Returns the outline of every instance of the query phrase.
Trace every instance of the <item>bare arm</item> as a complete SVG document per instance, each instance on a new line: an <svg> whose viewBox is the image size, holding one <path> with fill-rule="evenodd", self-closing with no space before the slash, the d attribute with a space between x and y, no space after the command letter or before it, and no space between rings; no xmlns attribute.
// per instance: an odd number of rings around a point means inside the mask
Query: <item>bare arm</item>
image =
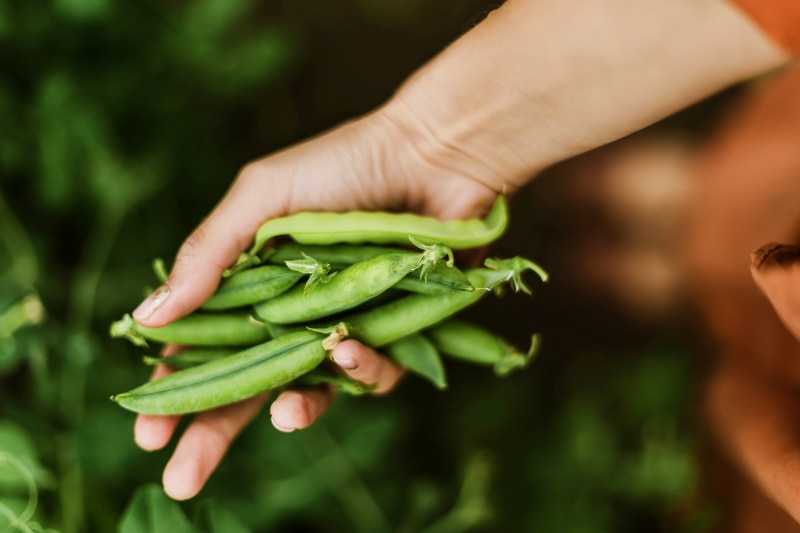
<svg viewBox="0 0 800 533"><path fill-rule="evenodd" d="M753 22L724 0L511 0L410 78L387 107L387 112L412 132L409 136L430 159L441 161L495 189L520 186L545 166L625 136L728 86L779 66L789 60L788 54L776 46Z"/></svg>

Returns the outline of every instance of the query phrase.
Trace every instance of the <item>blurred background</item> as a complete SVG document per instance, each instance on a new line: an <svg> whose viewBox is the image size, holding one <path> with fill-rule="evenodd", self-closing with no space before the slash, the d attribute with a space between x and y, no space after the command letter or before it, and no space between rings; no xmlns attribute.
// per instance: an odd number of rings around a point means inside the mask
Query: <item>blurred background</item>
<svg viewBox="0 0 800 533"><path fill-rule="evenodd" d="M645 237L657 259L615 280L656 305L630 306L614 285L608 294L596 290L608 268L602 252L620 241L577 231L586 226L601 228L603 193L569 189L598 168L585 159L552 169L513 199L511 228L493 253L531 257L550 269L554 283L536 286L535 298L508 296L470 310L467 314L523 348L537 330L545 335L542 353L530 368L499 380L487 369L449 363L449 389L441 393L422 380L407 379L387 398L338 398L333 409L308 431L283 435L272 428L265 412L241 435L201 495L183 504L169 501L157 485L172 448L148 454L132 444L133 415L108 402L109 396L143 382L149 373L135 348L107 337L108 324L133 308L156 282L150 263L156 256L171 259L182 241L217 202L244 163L366 112L383 102L407 75L482 18L497 1L343 0L338 2L223 0L116 2L112 0L9 1L0 3L0 530L17 519L19 531L291 531L362 532L557 531L561 532L708 531L719 519L722 509L702 492L697 458L702 446L696 426L697 383L704 371L697 349L671 311L675 285L656 284L653 297L634 282L637 272L659 272L662 240ZM650 129L686 141L701 137L728 100L722 94Z"/></svg>

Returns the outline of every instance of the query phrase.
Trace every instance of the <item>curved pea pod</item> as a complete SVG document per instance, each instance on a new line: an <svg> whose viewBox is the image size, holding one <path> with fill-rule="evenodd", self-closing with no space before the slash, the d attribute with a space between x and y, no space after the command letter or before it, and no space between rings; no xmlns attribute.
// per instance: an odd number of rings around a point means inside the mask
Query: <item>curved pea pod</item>
<svg viewBox="0 0 800 533"><path fill-rule="evenodd" d="M138 346L147 346L147 341L202 346L247 346L263 342L271 337L267 328L252 319L248 313L238 312L236 313L197 313L185 316L163 327L153 328L143 326L134 321L130 314L124 315L121 320L114 322L110 328L110 335L115 338L125 338Z"/></svg>
<svg viewBox="0 0 800 533"><path fill-rule="evenodd" d="M508 211L505 198L500 195L485 219L456 219L445 221L410 213L397 213L354 211L342 213L322 212L301 212L267 221L257 231L251 254L257 253L270 238L285 235L302 244L366 243L406 245L410 234L422 242L439 243L454 249L468 249L489 244L502 235L508 223Z"/></svg>
<svg viewBox="0 0 800 533"><path fill-rule="evenodd" d="M200 308L206 310L223 310L246 306L277 296L291 288L303 275L284 266L265 265L236 273L230 277L223 280L216 291Z"/></svg>
<svg viewBox="0 0 800 533"><path fill-rule="evenodd" d="M386 354L399 364L414 373L430 381L439 389L445 389L447 385L444 367L439 352L434 344L423 335L419 333L415 333L392 342L385 346Z"/></svg>
<svg viewBox="0 0 800 533"><path fill-rule="evenodd" d="M385 292L419 265L421 254L390 253L378 256L355 264L339 272L326 283L317 286L305 295L304 287L297 287L279 296L255 305L255 316L275 324L285 324L310 321L353 308Z"/></svg>
<svg viewBox="0 0 800 533"><path fill-rule="evenodd" d="M238 352L237 348L229 347L202 347L198 348L189 348L176 354L164 357L160 357L144 356L143 359L146 364L153 365L163 364L176 369L188 368L226 357Z"/></svg>
<svg viewBox="0 0 800 533"><path fill-rule="evenodd" d="M290 242L280 245L270 257L268 261L278 264L296 260L309 256L320 262L327 263L337 269L346 268L352 264L364 261L386 253L406 253L419 257L417 252L382 246L342 244L322 245L305 245ZM423 273L417 274L416 270L408 274L394 286L398 289L426 294L440 294L457 290L470 291L474 289L461 270L435 258L429 258L428 262L431 266Z"/></svg>
<svg viewBox="0 0 800 533"><path fill-rule="evenodd" d="M385 246L354 244L341 244L317 245L301 244L297 242L286 242L278 246L269 256L267 260L270 264L282 265L289 261L301 259L306 256L310 256L320 262L328 263L339 268L347 266L370 259L382 254L405 252L401 249ZM408 254L416 254L416 252L409 249ZM407 239L404 244L408 244Z"/></svg>
<svg viewBox="0 0 800 533"><path fill-rule="evenodd" d="M465 361L485 365L491 365L496 375L503 376L515 370L525 367L537 353L540 345L540 335L536 334L532 336L530 350L526 353L520 351L498 336L477 325L456 319L450 319L426 330L425 333L439 350L446 355Z"/></svg>
<svg viewBox="0 0 800 533"><path fill-rule="evenodd" d="M176 415L201 411L236 402L285 384L310 371L324 361L328 353L321 345L322 335L309 331L295 333L257 345L229 356L194 367L183 369L110 398L126 409L140 413L159 415Z"/></svg>
<svg viewBox="0 0 800 533"><path fill-rule="evenodd" d="M410 294L369 310L346 315L340 319L346 330L338 332L341 338L350 336L372 347L379 348L392 342L431 326L447 318L453 314L479 301L489 291L485 290L459 291L439 295ZM472 269L465 273L470 282L476 286L483 286L486 276L486 269ZM337 332L333 331L332 340L336 338Z"/></svg>
<svg viewBox="0 0 800 533"><path fill-rule="evenodd" d="M427 328L476 303L487 293L507 283L512 283L521 278L521 274L526 270L533 270L539 274L539 266L522 258L518 261L509 260L492 268L476 268L465 271L466 278L477 289L471 292L458 291L437 295L411 294L362 312L344 315L336 326L329 328L331 332L325 344L331 348L341 339L351 336L370 346L378 348L405 336Z"/></svg>

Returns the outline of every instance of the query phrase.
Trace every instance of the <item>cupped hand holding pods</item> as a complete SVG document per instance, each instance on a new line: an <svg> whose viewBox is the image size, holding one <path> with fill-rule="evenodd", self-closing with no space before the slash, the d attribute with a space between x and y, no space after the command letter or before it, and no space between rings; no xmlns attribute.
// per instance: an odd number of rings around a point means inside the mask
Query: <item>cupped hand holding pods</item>
<svg viewBox="0 0 800 533"><path fill-rule="evenodd" d="M227 313L192 314L160 328L150 328L134 323L129 316L112 325L112 335L127 337L139 345L151 340L204 345L243 345L252 347L221 357L217 353L201 364L161 378L114 397L121 406L144 414L137 422L137 439L145 448L157 448L164 444L142 434L149 427L160 426L162 434L169 435L174 429L177 418L150 418L154 415L179 415L201 411L200 420L214 420L214 413L251 414L234 420L246 422L264 400L265 392L304 376L323 362L329 349L340 353L332 356L352 378L374 386L375 393L387 390L399 376L400 368L386 359L370 356L362 366L352 355L365 347L351 341L326 345L320 333L306 329L285 333L259 344L272 335L272 331L239 310ZM407 293L385 303L352 312L344 316L355 333L354 337L374 347L387 346L391 354L401 362L415 363L407 357L421 345L429 348L431 363L437 359L436 348L421 336L416 344L402 343L402 339L437 323L478 300L497 284L512 280L520 285L522 270L537 270L536 264L521 260L487 261L488 268L467 271L464 279L471 290L453 287L447 292ZM272 297L254 307L255 315L277 323L306 323L319 318L327 319L372 300L396 285L412 271L419 269L422 280L427 277L426 260L436 262L449 255L444 246L422 245L423 253L395 251L374 255L345 268L334 277L309 292L305 287L284 285L280 290L271 290ZM306 426L330 404L330 390L315 388L283 393L273 405L273 423L278 429L289 431ZM235 274L218 293L228 298L238 292L237 278L246 280L245 286L250 287L261 278L251 279L247 271ZM436 365L408 366L442 387L444 376ZM281 408L300 419L300 425L287 424L280 419ZM306 255L302 270L316 272L315 261ZM181 442L194 442L192 424ZM273 275L270 270L262 275L271 280ZM170 461L165 476L174 469ZM241 408L231 408L240 401Z"/></svg>
<svg viewBox="0 0 800 533"><path fill-rule="evenodd" d="M264 222L282 215L300 211L394 210L405 209L443 219L467 219L486 215L505 185L477 172L464 173L437 166L414 155L415 147L401 140L387 138L375 117L366 117L313 140L254 162L244 167L221 202L187 239L180 249L168 278L132 315L141 326L158 327L170 323L200 307L215 292L224 271L252 246L253 237ZM199 492L239 432L261 410L267 395L263 394L239 403L197 414L182 435L164 472L163 481L167 493L178 499L190 498ZM388 392L404 371L396 363L352 339L339 344L332 352L332 360L342 368L342 372L356 380L375 386L378 393ZM307 427L328 408L332 398L325 389L305 388L284 391L271 403L270 413L273 424L284 432ZM178 426L178 417L139 415L135 425L135 440L143 448L149 450L161 449L170 441ZM151 378L157 379L171 371L161 364ZM387 149L359 150L362 146L374 146L377 141ZM413 159L418 166L412 171L400 171ZM387 175L376 177L374 169L386 169ZM298 188L296 176L304 176L303 186Z"/></svg>

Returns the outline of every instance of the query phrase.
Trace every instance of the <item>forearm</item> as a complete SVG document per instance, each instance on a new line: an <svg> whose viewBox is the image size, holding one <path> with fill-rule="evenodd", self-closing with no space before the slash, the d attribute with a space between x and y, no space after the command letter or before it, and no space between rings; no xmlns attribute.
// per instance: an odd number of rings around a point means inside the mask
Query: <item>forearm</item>
<svg viewBox="0 0 800 533"><path fill-rule="evenodd" d="M627 135L725 87L788 62L788 55L771 42L752 22L723 0L511 0L411 77L383 110L401 127L412 131L418 150L427 158L480 181L497 191L521 186L545 166Z"/></svg>

